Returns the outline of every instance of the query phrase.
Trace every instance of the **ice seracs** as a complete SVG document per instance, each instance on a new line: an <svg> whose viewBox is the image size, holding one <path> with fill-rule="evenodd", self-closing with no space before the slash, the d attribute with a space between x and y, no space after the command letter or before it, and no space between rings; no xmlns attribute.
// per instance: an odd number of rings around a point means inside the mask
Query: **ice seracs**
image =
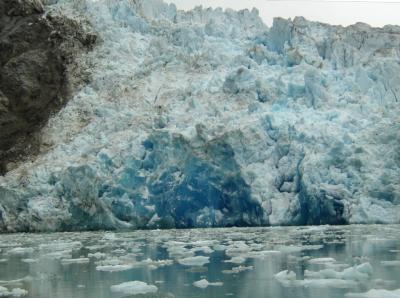
<svg viewBox="0 0 400 298"><path fill-rule="evenodd" d="M91 79L42 130L41 139L44 144L40 156L34 161L24 164L0 178L0 231L27 231L95 229L178 228L227 226L368 223L400 223L400 124L398 120L400 93L400 29L397 25L375 28L359 23L346 27L311 22L299 17L292 20L276 19L271 29L264 26L256 10L239 11L197 8L191 11L180 11L174 6L156 0L136 1L81 1L82 6L66 0L44 1L46 10L59 11L72 17L85 16L102 42L81 62L91 66Z"/></svg>

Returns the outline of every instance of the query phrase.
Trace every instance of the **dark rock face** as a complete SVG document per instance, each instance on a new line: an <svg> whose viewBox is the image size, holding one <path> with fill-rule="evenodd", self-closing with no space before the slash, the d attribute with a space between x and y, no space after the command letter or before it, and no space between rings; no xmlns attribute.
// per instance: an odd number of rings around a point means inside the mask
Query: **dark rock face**
<svg viewBox="0 0 400 298"><path fill-rule="evenodd" d="M75 60L80 53L91 48L95 42L96 36L86 32L79 23L64 16L44 15L43 5L37 0L1 0L0 5L0 164L0 175L12 168L12 164L35 155L39 147L39 140L38 131L47 121L50 115L62 107L71 91L79 85L79 80L84 79L85 75L76 70ZM70 77L78 78L71 81Z"/></svg>

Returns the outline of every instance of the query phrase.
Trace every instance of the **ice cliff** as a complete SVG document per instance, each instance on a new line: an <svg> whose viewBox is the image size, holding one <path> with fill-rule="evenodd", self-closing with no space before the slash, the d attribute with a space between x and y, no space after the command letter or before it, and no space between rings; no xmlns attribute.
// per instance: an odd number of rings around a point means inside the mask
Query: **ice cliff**
<svg viewBox="0 0 400 298"><path fill-rule="evenodd" d="M400 26L376 28L360 23L347 27L333 26L308 21L300 17L290 20L277 18L270 29L264 25L256 9L240 11L197 8L191 11L183 11L157 0L101 0L93 1L47 0L45 8L48 12L65 14L72 18L87 18L101 41L86 57L85 64L91 66L91 79L41 131L41 149L39 157L20 165L0 178L0 231L22 231L142 228L367 223L400 223Z"/></svg>

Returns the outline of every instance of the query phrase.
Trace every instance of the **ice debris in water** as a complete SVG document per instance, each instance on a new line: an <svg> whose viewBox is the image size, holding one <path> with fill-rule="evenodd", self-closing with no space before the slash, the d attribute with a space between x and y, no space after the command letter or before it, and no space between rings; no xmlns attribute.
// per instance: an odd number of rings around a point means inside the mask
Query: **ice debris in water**
<svg viewBox="0 0 400 298"><path fill-rule="evenodd" d="M2 286L0 286L0 297L22 297L27 295L28 293L29 292L25 290L20 288L14 288L10 291L6 288Z"/></svg>
<svg viewBox="0 0 400 298"><path fill-rule="evenodd" d="M245 271L250 271L254 269L254 266L237 266L239 267L234 267L230 270L223 270L222 273L227 274L235 274Z"/></svg>
<svg viewBox="0 0 400 298"><path fill-rule="evenodd" d="M395 260L391 261L381 261L381 265L386 266L400 266L400 260Z"/></svg>
<svg viewBox="0 0 400 298"><path fill-rule="evenodd" d="M360 283L364 283L370 281L372 274L372 267L369 263L365 263L353 267L347 268L342 271L336 271L332 269L324 269L316 272L307 270L305 270L304 275L305 279L297 281L295 272L286 270L280 272L275 275L275 278L284 286L288 287L295 286L299 286L319 288L329 287L338 288L355 288Z"/></svg>
<svg viewBox="0 0 400 298"><path fill-rule="evenodd" d="M376 289L372 289L367 292L363 293L349 293L344 296L347 298L400 298L400 289L394 290Z"/></svg>
<svg viewBox="0 0 400 298"><path fill-rule="evenodd" d="M102 259L106 257L107 255L104 253L98 252L94 252L96 253L88 253L88 258Z"/></svg>
<svg viewBox="0 0 400 298"><path fill-rule="evenodd" d="M280 272L274 275L277 280L284 281L292 281L296 280L296 273L292 271L286 270L284 270Z"/></svg>
<svg viewBox="0 0 400 298"><path fill-rule="evenodd" d="M32 254L34 251L34 249L29 247L17 247L12 249L11 248L8 252L7 250L7 254L12 255L19 255Z"/></svg>
<svg viewBox="0 0 400 298"><path fill-rule="evenodd" d="M90 259L88 258L77 258L75 259L61 259L61 263L62 265L79 264L86 264L90 262Z"/></svg>
<svg viewBox="0 0 400 298"><path fill-rule="evenodd" d="M362 282L363 281L368 281L372 277L373 269L370 263L362 263L364 264L357 265L353 267L347 268L342 271L336 271L332 269L324 269L317 272L309 271L310 270L305 270L304 274L306 278L323 279L334 279L353 280Z"/></svg>
<svg viewBox="0 0 400 298"><path fill-rule="evenodd" d="M313 228L283 227L179 230L147 230L110 234L89 232L33 234L29 237L25 237L20 234L3 234L1 247L7 243L13 243L0 253L0 257L6 255L9 249L29 247L34 249L28 260L25 254L10 256L5 265L10 267L14 262L27 261L21 268L27 271L19 273L22 279L13 279L13 272L4 271L4 279L0 283L9 292L14 288L26 288L33 293L48 288L42 286L51 280L47 272L31 270L37 268L45 268L59 278L65 278L65 272L79 272L79 276L87 277L95 273L103 280L113 279L115 285L127 281L123 276L139 273L152 278L144 281L158 286L157 280L164 280L165 285L160 285L160 293L154 294L148 293L149 296L163 296L165 288L171 282L166 276L172 272L181 277L188 274L194 274L194 279L181 286L190 291L191 286L211 287L222 282L226 284L232 278L247 282L258 283L252 276L266 273L266 277L276 273L275 278L267 282L276 287L296 288L300 291L329 290L342 296L350 291L357 295L362 295L370 289L385 289L390 292L376 292L382 294L397 294L392 290L398 288L399 279L397 274L390 274L398 271L399 267L395 265L397 256L389 251L398 249L400 232L398 225L354 225L350 226L333 226ZM69 286L77 291L77 284L83 284L84 278L78 283L69 280ZM235 265L228 261L244 259L247 264ZM58 254L59 258L47 259L50 252ZM122 294L122 287L116 296L128 296L134 294ZM335 239L343 241L345 246L336 244ZM364 241L378 238L386 241ZM377 267L375 273L371 264ZM67 267L60 264L72 264ZM304 251L304 247L312 249Z"/></svg>
<svg viewBox="0 0 400 298"><path fill-rule="evenodd" d="M100 271L115 272L124 271L132 269L134 267L131 265L98 265L100 266L96 266L96 270Z"/></svg>
<svg viewBox="0 0 400 298"><path fill-rule="evenodd" d="M314 264L324 264L336 262L337 261L333 258L329 257L325 258L315 258L308 260L309 263Z"/></svg>
<svg viewBox="0 0 400 298"><path fill-rule="evenodd" d="M178 260L179 264L187 266L202 266L209 263L210 258L205 256L196 256L192 257L189 257L181 259Z"/></svg>
<svg viewBox="0 0 400 298"><path fill-rule="evenodd" d="M221 282L210 282L205 279L200 280L193 283L194 286L200 288L205 289L203 288L207 288L209 286L221 286L224 284Z"/></svg>
<svg viewBox="0 0 400 298"><path fill-rule="evenodd" d="M124 295L137 295L144 294L155 293L159 290L156 286L147 284L147 283L139 281L129 281L131 282L126 282L116 285L111 286L111 288L110 288L112 292L120 293Z"/></svg>

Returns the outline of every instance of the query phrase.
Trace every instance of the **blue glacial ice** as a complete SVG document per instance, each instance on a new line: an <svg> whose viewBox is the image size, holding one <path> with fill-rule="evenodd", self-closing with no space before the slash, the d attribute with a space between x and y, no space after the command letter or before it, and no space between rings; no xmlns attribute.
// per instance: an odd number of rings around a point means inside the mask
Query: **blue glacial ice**
<svg viewBox="0 0 400 298"><path fill-rule="evenodd" d="M360 23L347 27L311 22L299 17L293 20L275 19L271 29L263 24L256 9L239 11L197 8L190 11L181 11L159 0L106 0L47 1L45 9L81 20L86 19L102 40L92 52L81 58L81 64L90 65L92 78L43 129L41 155L36 159L19 166L0 179L0 231L35 231L148 228L369 223L400 223L400 26L376 28Z"/></svg>

